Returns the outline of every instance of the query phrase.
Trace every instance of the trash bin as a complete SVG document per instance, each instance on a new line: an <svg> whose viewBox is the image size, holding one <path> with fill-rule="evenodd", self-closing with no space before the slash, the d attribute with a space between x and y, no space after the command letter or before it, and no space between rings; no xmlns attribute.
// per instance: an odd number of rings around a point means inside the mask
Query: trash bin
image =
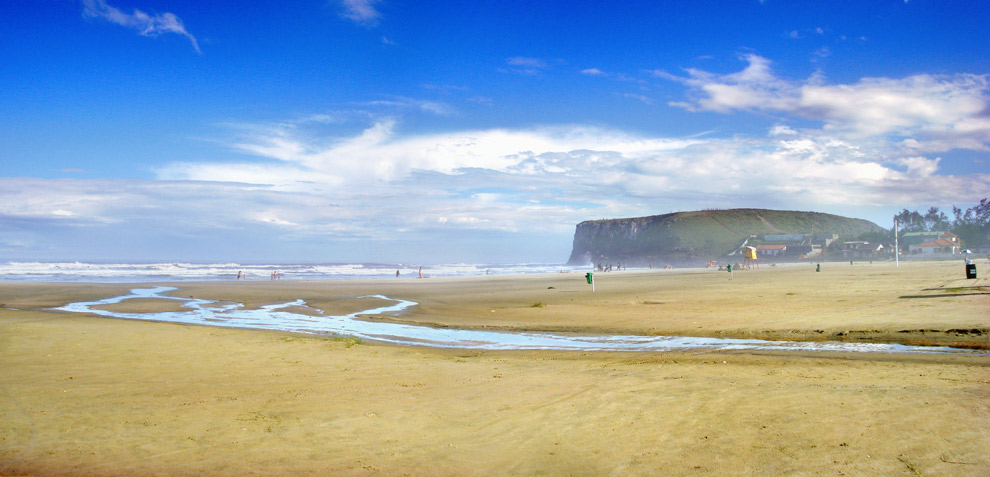
<svg viewBox="0 0 990 477"><path fill-rule="evenodd" d="M966 265L966 278L969 279L976 279L977 277L976 265L971 263L967 264Z"/></svg>
<svg viewBox="0 0 990 477"><path fill-rule="evenodd" d="M585 277L587 281L588 284L592 284L593 282L593 273L589 272L590 273L586 273Z"/></svg>

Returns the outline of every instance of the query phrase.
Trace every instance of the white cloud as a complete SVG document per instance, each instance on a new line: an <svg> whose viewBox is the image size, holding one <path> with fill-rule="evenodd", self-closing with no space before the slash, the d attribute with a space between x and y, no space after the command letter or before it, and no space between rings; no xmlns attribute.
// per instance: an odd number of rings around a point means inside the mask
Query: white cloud
<svg viewBox="0 0 990 477"><path fill-rule="evenodd" d="M770 131L769 136L777 136L784 135L793 136L798 134L798 132L791 128L785 125L775 125Z"/></svg>
<svg viewBox="0 0 990 477"><path fill-rule="evenodd" d="M601 70L597 68L588 68L581 71L582 74L593 76L598 76L605 75L605 73Z"/></svg>
<svg viewBox="0 0 990 477"><path fill-rule="evenodd" d="M516 56L508 58L504 61L509 68L506 71L512 72L520 74L531 75L539 73L547 69L549 65L545 60L538 58Z"/></svg>
<svg viewBox="0 0 990 477"><path fill-rule="evenodd" d="M900 158L897 162L907 167L907 175L926 177L933 175L937 171L940 158L932 159L917 156L913 157L908 157Z"/></svg>
<svg viewBox="0 0 990 477"><path fill-rule="evenodd" d="M377 100L363 103L368 106L374 106L394 108L404 110L411 109L442 116L447 116L455 113L454 108L447 104L441 102L402 97L397 97L389 100Z"/></svg>
<svg viewBox="0 0 990 477"><path fill-rule="evenodd" d="M363 25L372 25L376 24L381 15L376 6L382 2L379 0L340 0L343 8L342 16L356 23Z"/></svg>
<svg viewBox="0 0 990 477"><path fill-rule="evenodd" d="M629 99L633 99L648 105L653 105L654 101L650 98L644 95L635 94L631 93L623 93L622 96Z"/></svg>
<svg viewBox="0 0 990 477"><path fill-rule="evenodd" d="M88 17L100 18L115 24L136 30L143 36L156 37L164 33L173 33L186 37L191 43L197 53L201 53L197 40L193 35L187 32L182 22L175 14L167 12L155 15L150 15L135 8L130 15L114 7L107 4L105 0L82 0L84 15Z"/></svg>
<svg viewBox="0 0 990 477"><path fill-rule="evenodd" d="M822 121L824 130L849 138L864 138L893 136L906 137L912 136L929 152L957 148L987 150L990 143L990 119L987 114L990 104L990 75L957 74L953 75L916 75L901 79L883 78L865 78L853 84L826 84L820 73L801 81L784 80L770 70L770 61L757 55L745 55L748 66L738 73L719 75L697 70L687 70L688 77L679 77L656 71L657 76L681 82L689 87L692 101L669 103L693 111L712 111L726 113L736 110L778 112Z"/></svg>
<svg viewBox="0 0 990 477"><path fill-rule="evenodd" d="M546 68L546 62L542 59L526 57L511 57L506 59L506 63L512 66L516 66L536 68Z"/></svg>

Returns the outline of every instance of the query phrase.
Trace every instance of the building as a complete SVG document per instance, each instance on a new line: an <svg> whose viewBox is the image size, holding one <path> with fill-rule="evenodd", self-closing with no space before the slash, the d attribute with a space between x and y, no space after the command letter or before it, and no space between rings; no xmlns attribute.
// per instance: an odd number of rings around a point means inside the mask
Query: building
<svg viewBox="0 0 990 477"><path fill-rule="evenodd" d="M776 257L785 254L787 250L787 245L758 245L756 248L757 255L764 257Z"/></svg>
<svg viewBox="0 0 990 477"><path fill-rule="evenodd" d="M961 249L960 243L957 237L955 241L947 239L939 239L909 246L909 251L912 256L916 255L919 256L931 257L952 256L960 253Z"/></svg>
<svg viewBox="0 0 990 477"><path fill-rule="evenodd" d="M951 232L945 231L931 231L929 232L910 232L902 234L900 241L903 246L908 246L939 240L949 240L958 243L960 238Z"/></svg>
<svg viewBox="0 0 990 477"><path fill-rule="evenodd" d="M874 258L883 254L886 248L881 244L874 244L864 241L852 241L850 242L844 242L843 245L842 251L844 258L848 259L857 258Z"/></svg>

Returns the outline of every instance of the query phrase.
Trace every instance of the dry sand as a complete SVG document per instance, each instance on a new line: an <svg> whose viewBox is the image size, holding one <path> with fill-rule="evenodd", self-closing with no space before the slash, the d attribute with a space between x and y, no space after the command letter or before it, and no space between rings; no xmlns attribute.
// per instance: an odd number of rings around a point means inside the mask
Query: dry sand
<svg viewBox="0 0 990 477"><path fill-rule="evenodd" d="M216 474L273 473L459 475L523 474L584 475L755 473L990 475L990 358L986 355L921 355L737 352L617 353L456 351L398 347L281 333L110 319L38 310L71 302L120 295L133 285L0 283L0 474ZM988 349L990 286L986 278L965 281L961 263L825 264L820 274L807 264L727 274L707 270L598 273L594 295L579 274L445 279L312 282L182 283L174 295L244 302L250 307L300 298L334 315L365 309L375 300L354 298L371 292L422 303L394 320L458 327L815 339L833 338L952 344ZM120 306L151 311L159 300L143 300Z"/></svg>

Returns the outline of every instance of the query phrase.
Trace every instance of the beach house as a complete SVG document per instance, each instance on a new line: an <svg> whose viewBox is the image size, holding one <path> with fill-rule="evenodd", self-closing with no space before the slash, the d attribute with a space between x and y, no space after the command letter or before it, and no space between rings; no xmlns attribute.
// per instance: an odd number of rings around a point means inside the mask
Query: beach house
<svg viewBox="0 0 990 477"><path fill-rule="evenodd" d="M915 255L929 257L952 256L960 253L961 249L960 243L957 238L954 240L940 238L939 239L909 246L909 251L911 255Z"/></svg>
<svg viewBox="0 0 990 477"><path fill-rule="evenodd" d="M884 253L885 247L881 244L872 244L866 241L852 241L848 242L844 242L842 250L844 259L861 258L870 258L870 259L878 257Z"/></svg>

